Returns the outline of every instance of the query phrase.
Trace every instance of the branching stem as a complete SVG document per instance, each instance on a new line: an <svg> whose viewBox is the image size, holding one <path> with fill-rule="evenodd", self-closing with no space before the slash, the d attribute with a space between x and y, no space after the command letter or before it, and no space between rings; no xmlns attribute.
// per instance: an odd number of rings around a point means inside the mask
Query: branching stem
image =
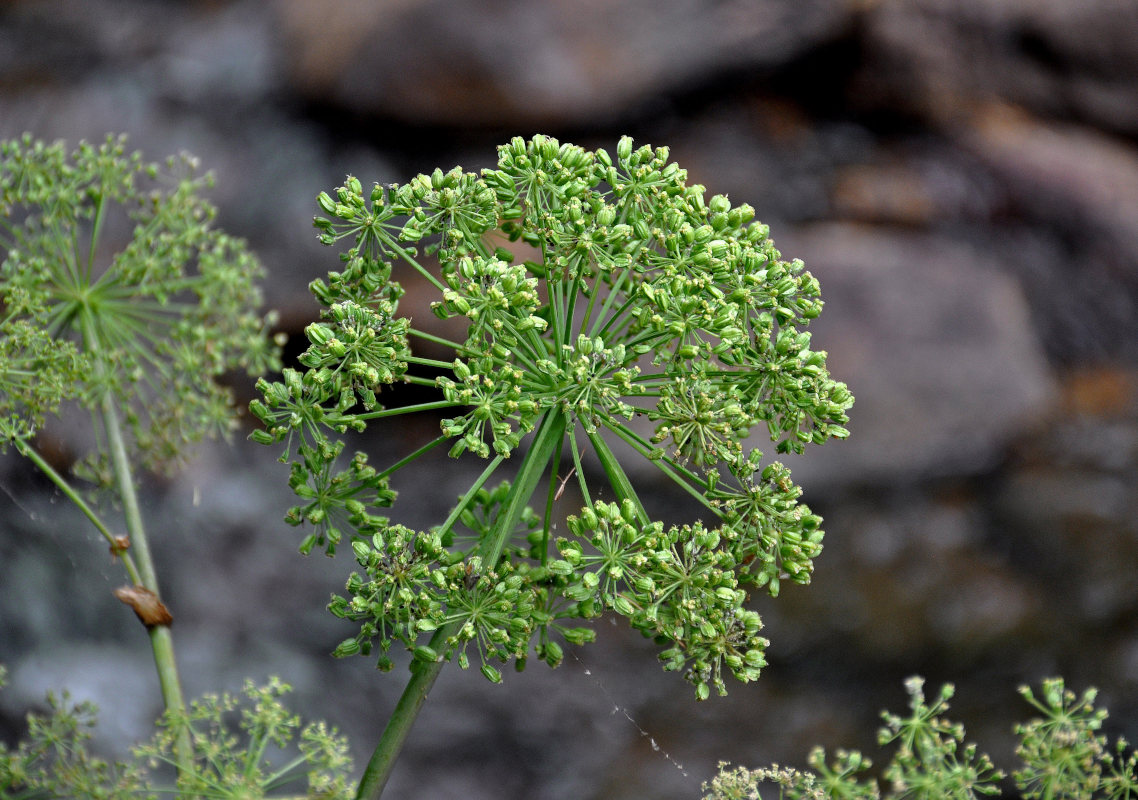
<svg viewBox="0 0 1138 800"><path fill-rule="evenodd" d="M441 655L439 659L429 663L413 661L411 667L412 674L393 712L361 779L356 800L377 800L381 795L399 753L430 690L446 662L441 656L445 649L447 639L453 636L459 628L458 622L436 629L428 645ZM562 413L552 411L547 413L539 425L532 444L525 456L493 530L484 543L482 554L484 569L492 569L509 539L546 466L555 454L564 434L566 422ZM476 490L472 489L468 496L472 496Z"/></svg>
<svg viewBox="0 0 1138 800"><path fill-rule="evenodd" d="M137 553L138 571L142 586L161 597L146 532L143 524L133 477L117 412L112 395L108 392L102 396L100 409L119 494L123 505L124 517L133 550ZM148 629L163 699L167 711L179 714L184 713L185 703L175 658L171 632L169 625L150 625ZM97 370L105 369L99 360L100 342L90 314L83 314L83 330L87 349L94 356ZM176 755L179 771L187 769L192 759L192 748L187 727L182 727L178 735Z"/></svg>
<svg viewBox="0 0 1138 800"><path fill-rule="evenodd" d="M135 585L141 585L142 581L132 554L124 550L119 550L119 544L114 535L103 521L82 497L30 444L20 437L14 437L14 445L19 453L27 458L40 469L89 520L105 539L122 561L129 578Z"/></svg>

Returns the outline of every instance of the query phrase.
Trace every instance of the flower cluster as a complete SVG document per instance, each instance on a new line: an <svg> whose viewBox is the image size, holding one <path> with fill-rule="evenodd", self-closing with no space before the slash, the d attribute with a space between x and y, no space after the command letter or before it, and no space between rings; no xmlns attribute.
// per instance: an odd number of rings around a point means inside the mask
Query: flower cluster
<svg viewBox="0 0 1138 800"><path fill-rule="evenodd" d="M1061 677L1044 680L1038 698L1028 686L1020 686L1019 694L1044 716L1014 727L1021 741L1016 751L1022 762L1023 767L1012 774L1025 798L1069 797L1086 796L1096 788L1107 798L1130 798L1138 795L1138 755L1125 739L1117 739L1112 745L1101 731L1108 712L1094 706L1098 691L1092 687L1079 695L1067 688Z"/></svg>
<svg viewBox="0 0 1138 800"><path fill-rule="evenodd" d="M148 741L132 748L128 761L109 763L88 748L99 710L90 702L74 703L68 695L47 695L46 713L29 713L27 737L11 748L0 742L0 796L7 798L44 797L77 797L129 800L172 793L169 776L158 768L180 763L177 795L245 800L266 797L285 786L294 790L290 796L310 800L346 800L350 795L352 762L345 737L322 721L303 724L279 699L292 688L273 676L264 687L246 681L242 699L227 693L203 696L182 713L167 712L157 721L157 733ZM187 735L191 749L188 759L177 759L178 740ZM0 665L0 689L4 683L5 669Z"/></svg>
<svg viewBox="0 0 1138 800"><path fill-rule="evenodd" d="M599 501L567 520L574 539L559 538L556 545L563 560L551 562L550 568L572 578L561 591L567 597L585 605L580 610L583 616L597 615L608 609L628 618L631 625L643 634L673 645L659 655L667 670L684 670L696 684L698 697L705 700L713 684L721 694L726 691L721 672L724 665L741 681L754 680L766 662L763 651L768 642L757 634L762 626L758 613L745 608L746 593L740 589L731 541L723 538L719 529L708 529L701 523L666 528L659 522L641 526L634 503L626 498L620 505Z"/></svg>
<svg viewBox="0 0 1138 800"><path fill-rule="evenodd" d="M923 678L913 676L904 683L911 702L908 717L883 711L885 726L878 732L878 744L895 748L882 773L889 787L885 792L868 772L873 763L858 751L838 750L829 763L822 747L815 747L808 757L809 771L777 766L755 770L721 763L718 776L704 786L704 800L738 800L761 797L760 786L766 782L779 786L779 796L788 800L823 800L830 797L851 800L904 800L908 798L938 798L972 800L980 796L1022 797L1028 800L1067 798L1127 800L1138 795L1138 755L1122 737L1111 743L1100 731L1108 711L1093 706L1097 691L1092 688L1077 696L1058 678L1044 680L1040 698L1028 687L1020 687L1020 693L1042 716L1014 727L1019 740L1016 752L1023 766L1010 774L1017 793L1001 782L1007 776L973 743L966 743L964 725L944 719L955 688L947 683L931 701L925 697Z"/></svg>
<svg viewBox="0 0 1138 800"><path fill-rule="evenodd" d="M613 611L664 645L664 668L683 671L701 698L725 690L723 672L751 681L765 663L759 615L745 606L754 587L777 595L781 581L808 583L822 540L821 520L798 502L800 493L783 464L765 462L751 434L762 428L780 453L801 453L807 444L845 437L852 395L826 371L826 352L814 349L806 325L821 312L820 286L799 260L785 261L751 208L707 193L668 158L668 151L621 140L614 155L537 136L500 147L497 167L475 175L456 168L365 191L356 177L318 198L317 230L324 244L347 243L342 270L311 284L325 317L307 330L312 346L280 383L262 382L253 410L266 426L254 436L264 443L289 441L293 485L309 503L289 518L318 525L316 540L330 550L348 534L360 568L331 609L362 626L337 652L367 652L378 638L384 665L390 645L398 640L423 660L456 658L464 667L475 650L488 677L496 679L495 661L524 660L531 651L552 664L560 661L562 642L589 638L571 622ZM392 502L385 478L433 448L449 442L452 457L470 453L490 462L442 523L429 531L413 531L374 513ZM439 437L364 479L351 509L342 500L354 479L328 465L340 454L339 436L393 415L444 410ZM707 508L707 520L670 526L652 518L611 446L619 441ZM396 268L409 270L438 291L434 314L465 321L465 337L456 341L414 326L397 312L403 289L393 277ZM434 388L439 399L385 408L380 388L400 382ZM568 518L568 536L554 537L555 508L571 475L585 505ZM512 482L487 495L486 483L517 452L523 452ZM446 361L419 356L407 344L417 338L454 354ZM347 525L319 529L335 510ZM590 449L602 470L585 469Z"/></svg>
<svg viewBox="0 0 1138 800"><path fill-rule="evenodd" d="M108 401L122 417L133 456L147 468L170 464L190 444L233 425L231 394L217 379L238 367L256 375L277 365L277 347L265 333L272 320L254 313L261 300L255 283L262 269L241 241L210 227L215 211L198 193L209 184L209 176L199 176L193 158L171 159L163 168L143 162L138 154L127 155L122 139L110 139L98 146L83 143L73 152L26 138L0 143L0 390L0 445L15 439L19 447L65 399L74 398L93 410ZM91 464L95 477L106 478L110 471L101 454Z"/></svg>

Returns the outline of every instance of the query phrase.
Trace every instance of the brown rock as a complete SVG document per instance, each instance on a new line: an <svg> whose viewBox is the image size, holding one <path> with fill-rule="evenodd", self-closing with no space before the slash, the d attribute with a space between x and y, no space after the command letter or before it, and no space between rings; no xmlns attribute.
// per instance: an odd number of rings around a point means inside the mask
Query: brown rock
<svg viewBox="0 0 1138 800"><path fill-rule="evenodd" d="M1138 410L1138 376L1131 371L1114 367L1097 367L1078 370L1065 377L1062 388L1064 414L1103 417L1115 417Z"/></svg>
<svg viewBox="0 0 1138 800"><path fill-rule="evenodd" d="M833 211L840 217L873 222L887 222L918 226L928 225L934 221L937 209L936 202L922 176L908 164L897 163L880 165L853 165L840 169L835 176L832 192Z"/></svg>

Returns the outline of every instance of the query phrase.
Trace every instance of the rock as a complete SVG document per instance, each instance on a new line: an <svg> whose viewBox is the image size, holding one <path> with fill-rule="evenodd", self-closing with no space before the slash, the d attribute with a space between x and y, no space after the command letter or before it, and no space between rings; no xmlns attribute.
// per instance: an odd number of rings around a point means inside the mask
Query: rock
<svg viewBox="0 0 1138 800"><path fill-rule="evenodd" d="M936 219L936 204L923 177L911 164L902 163L875 165L854 165L841 170L836 175L833 189L834 211L843 218L874 222L886 221L906 225L928 225Z"/></svg>
<svg viewBox="0 0 1138 800"><path fill-rule="evenodd" d="M1072 626L1100 626L1107 630L1122 620L1130 620L1138 607L1133 590L1133 576L1138 566L1138 489L1138 379L1132 369L1084 369L1063 377L1062 404L1054 416L1043 421L1014 444L1007 467L991 485L993 513L1020 563L1033 570L1040 582L1051 587L1052 615Z"/></svg>
<svg viewBox="0 0 1138 800"><path fill-rule="evenodd" d="M356 112L437 125L488 126L513 130L585 121L594 126L601 121L622 118L660 92L685 88L729 71L778 65L843 31L854 19L850 6L814 0L776 0L755 4L740 0L718 3L684 0L584 3L569 0L535 3L516 1L492 4L417 0L370 4L345 4L329 0L277 0L273 6L287 35L290 80L297 91L311 100Z"/></svg>
<svg viewBox="0 0 1138 800"><path fill-rule="evenodd" d="M950 487L932 481L917 491L864 490L843 504L841 514L828 519L826 545L810 587L795 587L775 602L760 601L760 607L768 607L769 636L784 659L812 646L827 632L849 637L849 645L867 659L906 660L934 650L949 653L963 666L968 659L1007 642L1039 639L1038 614L1048 603L1048 594L1028 576L1011 569L1007 556L985 547L986 508L964 482Z"/></svg>
<svg viewBox="0 0 1138 800"><path fill-rule="evenodd" d="M977 474L997 465L1009 443L1053 410L1060 396L1032 323L1031 314L1019 282L985 252L942 236L855 224L833 223L790 229L776 239L785 257L801 257L820 282L827 307L811 327L814 348L828 351L830 373L847 384L856 398L849 425L851 438L808 448L802 456L777 456L768 437L757 429L747 444L787 464L810 497L812 488L829 490L841 487L908 484L936 476ZM631 475L648 486L667 484L655 467L618 441L612 448ZM652 425L638 418L631 423L642 435L651 436ZM682 508L675 497L659 499Z"/></svg>
<svg viewBox="0 0 1138 800"><path fill-rule="evenodd" d="M919 476L973 472L991 467L1008 441L1046 411L1056 398L1053 378L1031 326L1029 310L1019 284L985 253L939 236L845 224L823 224L778 239L782 252L803 258L821 283L827 306L812 328L816 346L829 352L830 372L847 383L857 399L851 413L851 439L808 450L804 457L785 460L804 483L870 484L912 480ZM770 445L756 438L754 445L769 451Z"/></svg>
<svg viewBox="0 0 1138 800"><path fill-rule="evenodd" d="M1012 689L1029 676L1058 673L1132 697L1138 684L1138 648L1134 646L1138 437L1133 360L1138 354L1138 153L1138 8L1132 0L850 0L551 2L236 0L157 5L128 0L49 1L0 5L0 134L95 139L121 129L153 160L186 147L217 173L218 225L247 238L271 271L266 293L295 333L318 311L303 286L339 264L310 228L315 195L352 173L368 184L459 163L472 170L494 160L493 145L541 126L562 139L611 149L622 132L666 146L695 181L755 206L787 257L801 256L821 281L828 308L812 327L834 373L856 393L850 438L791 460L808 502L826 517L827 542L812 587L786 586L777 601L754 597L772 643L762 680L698 705L680 676L660 671L655 644L602 619L597 644L571 649L557 673L535 663L497 688L472 671L444 670L391 784L395 796L693 797L720 757L757 766L775 759L801 765L810 745L872 747L878 708L904 709L900 679L916 671L961 684L953 714L973 703L982 742L1005 738L1012 716L1025 714ZM352 630L323 609L353 567L352 555L297 557L298 533L280 520L293 498L274 452L239 441L232 450L213 444L173 483L146 482L146 503L189 695L276 673L297 686L296 710L337 724L351 736L358 770L404 685L405 653L393 675L376 675L373 658L329 659L328 652ZM158 696L142 626L110 595L123 573L85 521L11 453L0 458L0 651L14 681L0 696L0 727L11 736L45 689L69 686L110 713L96 746L104 752L148 736ZM400 476L394 517L416 528L434 525L483 464L448 460L440 448ZM437 434L438 420L403 418L354 442L385 464ZM637 457L633 479L655 515L678 522L702 511ZM408 280L404 307L420 325L434 324L427 293ZM141 702L117 710L121 686L142 687ZM57 461L65 468L76 445L67 433ZM572 480L561 504L580 505ZM652 743L686 766L686 779Z"/></svg>
<svg viewBox="0 0 1138 800"><path fill-rule="evenodd" d="M130 748L150 737L154 721L162 711L161 698L146 647L124 648L118 643L103 644L71 641L55 643L44 643L10 666L10 684L0 694L0 710L15 717L22 710L32 708L41 713L49 713L45 699L49 692L59 699L65 690L69 695L69 704L92 703L98 708L98 739L92 748L96 753L123 760L129 756Z"/></svg>
<svg viewBox="0 0 1138 800"><path fill-rule="evenodd" d="M960 128L955 137L984 162L1003 183L1010 199L1033 215L1093 241L1096 249L1113 251L1124 262L1132 284L1138 284L1138 265L1134 256L1138 251L1138 148L1087 128L1038 119L1005 104L987 104L973 113L968 126Z"/></svg>
<svg viewBox="0 0 1138 800"><path fill-rule="evenodd" d="M649 143L670 146L672 159L689 172L689 183L706 185L709 194L727 194L734 204L746 202L756 209L757 218L770 225L776 239L786 224L829 218L831 210L830 185L834 169L840 165L861 163L870 158L875 148L871 133L862 126L848 122L812 124L797 106L762 96L747 96L738 102L713 109L696 124L683 127L664 140Z"/></svg>
<svg viewBox="0 0 1138 800"><path fill-rule="evenodd" d="M1092 3L1073 3L1066 0L959 0L950 4L935 0L883 0L872 5L863 18L867 59L854 102L896 113L903 110L940 123L958 121L977 102L999 99L1025 106L1042 115L1082 119L1109 130L1133 135L1138 130L1138 6L1130 0L1102 0Z"/></svg>
<svg viewBox="0 0 1138 800"><path fill-rule="evenodd" d="M1073 416L1113 417L1138 412L1138 376L1131 371L1119 367L1111 368L1083 368L1065 376L1063 384L1063 411Z"/></svg>

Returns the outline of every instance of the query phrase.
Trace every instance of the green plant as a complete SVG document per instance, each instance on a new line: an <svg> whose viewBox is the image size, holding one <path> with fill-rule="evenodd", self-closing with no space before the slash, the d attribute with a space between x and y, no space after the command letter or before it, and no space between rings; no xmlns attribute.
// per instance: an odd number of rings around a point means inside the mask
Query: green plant
<svg viewBox="0 0 1138 800"><path fill-rule="evenodd" d="M700 699L726 691L725 672L753 681L765 662L760 616L745 605L751 589L777 595L782 581L807 583L822 542L821 520L803 504L786 468L747 446L751 429L763 425L780 453L845 435L850 392L832 378L804 328L822 310L818 284L799 261L785 262L751 209L705 193L659 150L621 140L615 158L539 136L505 145L495 170L436 172L365 194L357 179L319 198L321 239L348 243L341 270L311 286L326 310L306 331L311 346L278 383L262 379L252 410L266 426L252 437L265 444L286 441L291 485L301 500L286 519L311 528L300 549L350 547L359 566L330 610L360 627L335 654L368 653L378 642L380 666L388 670L393 643L412 651L412 677L364 774L358 796L377 796L419 707L443 664L451 658L499 683L504 661L523 668L531 651L552 666L594 633L580 624L611 610L662 644L664 668L685 673ZM210 227L214 211L198 194L207 182L187 157L158 168L126 153L121 139L68 151L27 138L0 146L0 437L43 471L103 535L131 581L115 593L139 615L151 638L167 711L154 742L136 750L136 764L111 765L87 755L82 741L94 710L54 701L50 715L31 717L28 743L1 755L4 796L29 796L41 791L111 797L153 791L148 767L172 762L179 794L258 797L305 765L314 777L308 796L342 795L347 761L341 740L321 727L307 729L293 763L277 768L264 758L269 741L287 744L299 724L277 701L282 685L247 689L252 707L233 725L234 698L211 696L188 707L182 698L169 625L137 499L136 469L169 469L195 441L232 426L232 404L218 377L237 368L259 373L279 367L254 282L261 269L242 243ZM414 531L381 515L395 501L390 475L445 443L455 458L470 452L487 464L440 525ZM360 452L341 464L346 436L388 416L446 410L440 435L380 471ZM711 521L668 526L650 516L612 445L628 447L702 505ZM96 443L69 479L35 450L35 436L47 417L74 405L90 411ZM419 329L396 312L403 289L391 276L398 261L439 291L435 313L467 320L462 342ZM378 395L397 381L431 387L439 399L384 408ZM572 480L585 503L566 519L567 536L553 536L561 493ZM105 520L100 491L121 504L123 534ZM412 338L451 350L445 361L412 353ZM520 462L508 481L498 473L516 451Z"/></svg>
<svg viewBox="0 0 1138 800"><path fill-rule="evenodd" d="M278 698L291 688L273 677L264 688L246 682L246 703L229 694L208 695L191 703L186 711L167 711L158 722L158 730L150 742L134 747L131 761L110 763L91 754L86 746L96 725L97 711L91 703L72 704L67 693L61 699L49 694L47 714L29 713L27 737L12 751L0 743L0 798L68 797L125 800L171 794L193 797L227 797L251 800L265 797L271 790L300 781L307 785L303 796L315 800L335 800L349 797L348 775L350 768L346 741L321 723L311 723L301 728L300 720L283 706ZM177 785L164 785L162 774L154 769L166 764L179 766ZM188 731L191 757L179 752ZM288 752L295 741L298 753Z"/></svg>
<svg viewBox="0 0 1138 800"><path fill-rule="evenodd" d="M751 208L706 193L660 150L622 139L614 156L537 136L500 147L498 167L473 174L457 168L367 190L352 176L332 195L321 193L316 225L325 244L345 243L341 270L311 284L324 316L305 330L311 346L279 382L261 381L252 411L266 426L253 437L264 444L287 442L282 461L291 461L290 484L301 500L286 519L310 527L300 551L349 545L359 566L329 610L360 627L335 654L369 654L377 643L381 669L392 667L389 650L396 642L413 652L412 676L364 775L360 797L377 796L425 695L445 662L476 663L489 681L500 682L503 661L523 668L531 651L553 667L563 659L562 642L581 645L594 635L579 623L612 611L661 644L664 669L683 672L701 699L726 691L724 672L752 681L765 663L760 617L745 605L754 588L777 595L782 581L807 583L824 534L785 467L747 445L751 429L763 426L780 454L842 436L852 398L845 385L829 378L825 351L812 349L807 324L822 311L818 282L796 261L785 262ZM390 475L442 444L456 457L469 453L486 461L485 468L442 522L429 530L412 530L382 515L395 499ZM399 414L447 412L438 437L377 470L360 451L342 466L346 435ZM612 447L618 441L701 504L711 521L672 526L653 519ZM397 311L403 288L392 276L397 265L437 289L436 315L466 319L465 338L453 341L418 327ZM384 389L398 382L435 388L439 399L388 408L379 403ZM585 504L567 518L568 536L554 537L555 508L567 481L574 481ZM447 361L416 355L410 344L416 340L449 350ZM519 461L510 481L496 482L515 452ZM589 451L600 466L596 476L586 463Z"/></svg>
<svg viewBox="0 0 1138 800"><path fill-rule="evenodd" d="M1112 744L1098 732L1108 712L1093 707L1096 691L1093 687L1079 696L1067 689L1062 679L1044 680L1040 699L1026 685L1019 692L1043 716L1015 726L1022 767L1012 773L1015 787L1027 800L1092 800L1130 800L1138 795L1138 756L1121 737ZM904 717L883 711L885 726L878 734L879 745L896 745L882 776L890 788L884 797L964 800L1001 793L1000 781L1006 776L973 744L966 744L964 726L942 718L955 689L945 684L931 706L924 696L922 678L910 678L904 686L910 697L910 716ZM704 800L741 800L760 797L761 784L778 785L778 796L787 800L826 800L830 798L876 798L882 795L878 782L871 777L858 777L869 770L872 763L859 752L838 751L834 762L827 764L825 751L816 747L807 759L812 770L802 771L777 766L756 770L721 764L719 774L704 787Z"/></svg>
<svg viewBox="0 0 1138 800"><path fill-rule="evenodd" d="M189 156L171 159L161 168L125 151L123 139L109 139L99 147L84 143L71 153L60 143L48 145L28 137L0 144L0 449L10 446L32 462L81 510L106 541L130 581L114 593L134 609L150 638L167 715L162 739L145 754L174 760L183 790L196 793L212 764L223 780L225 748L240 748L236 737L219 735L205 748L196 728L203 705L186 708L170 632L171 615L163 601L138 500L136 469L171 469L203 437L229 431L236 422L231 393L218 379L236 368L255 374L280 367L276 345L266 333L273 319L258 314L260 266L241 241L210 227L215 211L199 194L210 182ZM78 796L132 796L142 777L137 767L115 768L87 755L81 744L94 709L53 702L53 714L31 718L30 744L6 755L0 788L5 798L43 790ZM36 450L34 437L48 416L77 407L89 412L95 445L69 477L60 473ZM253 699L249 731L253 745L241 762L246 783L231 787L234 796L251 797L253 788L276 780L259 770L264 738L280 738L296 723L270 708L280 687L274 684ZM333 737L325 732L323 744L301 744L304 760L320 760ZM101 506L122 509L122 520L112 521Z"/></svg>
<svg viewBox="0 0 1138 800"><path fill-rule="evenodd" d="M51 797L85 797L115 799L139 796L145 782L137 766L119 763L113 764L91 756L86 747L96 720L96 710L91 703L72 704L65 693L62 698L48 695L48 714L28 714L28 735L13 751L0 741L0 796L5 799ZM0 665L0 688L4 686L5 670Z"/></svg>

